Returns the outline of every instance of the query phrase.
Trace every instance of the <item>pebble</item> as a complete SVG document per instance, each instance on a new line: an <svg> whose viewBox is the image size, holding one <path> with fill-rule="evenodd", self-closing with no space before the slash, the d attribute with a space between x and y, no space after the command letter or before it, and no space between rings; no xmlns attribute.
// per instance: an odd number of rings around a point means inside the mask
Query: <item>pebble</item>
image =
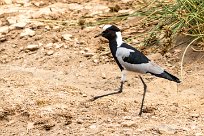
<svg viewBox="0 0 204 136"><path fill-rule="evenodd" d="M28 24L25 22L18 22L18 23L11 25L14 26L16 28L23 28Z"/></svg>
<svg viewBox="0 0 204 136"><path fill-rule="evenodd" d="M29 51L34 51L38 49L39 49L39 45L33 44L29 44L31 45L28 45L26 49L31 50Z"/></svg>
<svg viewBox="0 0 204 136"><path fill-rule="evenodd" d="M92 124L92 125L88 127L91 129L96 129L98 127L94 124Z"/></svg>
<svg viewBox="0 0 204 136"><path fill-rule="evenodd" d="M102 78L105 79L106 79L106 77L105 73L102 73Z"/></svg>
<svg viewBox="0 0 204 136"><path fill-rule="evenodd" d="M12 4L12 0L2 0L7 4Z"/></svg>
<svg viewBox="0 0 204 136"><path fill-rule="evenodd" d="M2 35L0 35L0 42L2 42L6 41L6 37Z"/></svg>
<svg viewBox="0 0 204 136"><path fill-rule="evenodd" d="M124 116L123 119L127 120L131 120L133 118L130 116Z"/></svg>
<svg viewBox="0 0 204 136"><path fill-rule="evenodd" d="M9 31L9 26L4 26L0 27L0 33L7 34Z"/></svg>
<svg viewBox="0 0 204 136"><path fill-rule="evenodd" d="M63 34L62 36L64 40L71 41L73 40L70 38L74 37L70 34Z"/></svg>
<svg viewBox="0 0 204 136"><path fill-rule="evenodd" d="M198 118L199 116L199 114L195 113L191 114L190 116L194 118Z"/></svg>
<svg viewBox="0 0 204 136"><path fill-rule="evenodd" d="M10 25L16 24L17 22L17 18L15 17L8 17L7 20Z"/></svg>
<svg viewBox="0 0 204 136"><path fill-rule="evenodd" d="M32 36L31 37L35 35L35 31L29 28L24 29L21 33L20 36L21 37L28 36Z"/></svg>
<svg viewBox="0 0 204 136"><path fill-rule="evenodd" d="M52 50L50 50L46 52L46 56L47 54L49 56L54 54L54 51Z"/></svg>
<svg viewBox="0 0 204 136"><path fill-rule="evenodd" d="M177 131L175 127L176 126L172 126L167 124L163 124L159 126L158 129L161 134L163 134L172 135L176 133Z"/></svg>
<svg viewBox="0 0 204 136"><path fill-rule="evenodd" d="M77 122L77 124L83 124L83 120L82 119L78 119Z"/></svg>
<svg viewBox="0 0 204 136"><path fill-rule="evenodd" d="M45 48L48 49L52 49L53 47L53 43L48 43L46 46L45 44Z"/></svg>
<svg viewBox="0 0 204 136"><path fill-rule="evenodd" d="M99 60L98 59L94 59L93 62L97 64L99 63Z"/></svg>
<svg viewBox="0 0 204 136"><path fill-rule="evenodd" d="M56 49L58 49L62 47L64 45L62 44L58 44L56 43L54 44Z"/></svg>
<svg viewBox="0 0 204 136"><path fill-rule="evenodd" d="M84 55L86 57L90 57L94 56L94 53L85 52Z"/></svg>
<svg viewBox="0 0 204 136"><path fill-rule="evenodd" d="M124 127L136 127L138 125L134 122L136 121L124 121L126 122L122 122L121 125Z"/></svg>

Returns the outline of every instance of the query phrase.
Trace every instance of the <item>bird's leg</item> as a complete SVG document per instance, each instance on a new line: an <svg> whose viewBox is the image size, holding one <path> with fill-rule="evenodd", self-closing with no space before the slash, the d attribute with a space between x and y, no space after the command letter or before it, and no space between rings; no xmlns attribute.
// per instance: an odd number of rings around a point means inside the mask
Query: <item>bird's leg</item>
<svg viewBox="0 0 204 136"><path fill-rule="evenodd" d="M99 98L100 98L111 95L116 94L122 93L123 89L123 85L126 79L126 71L124 70L122 70L121 83L119 90L116 92L114 92L102 95L93 97L91 100L93 100L93 101Z"/></svg>
<svg viewBox="0 0 204 136"><path fill-rule="evenodd" d="M144 103L145 96L147 88L147 86L141 76L139 76L139 77L142 82L144 87L144 91L141 105L140 109L139 116L141 116Z"/></svg>

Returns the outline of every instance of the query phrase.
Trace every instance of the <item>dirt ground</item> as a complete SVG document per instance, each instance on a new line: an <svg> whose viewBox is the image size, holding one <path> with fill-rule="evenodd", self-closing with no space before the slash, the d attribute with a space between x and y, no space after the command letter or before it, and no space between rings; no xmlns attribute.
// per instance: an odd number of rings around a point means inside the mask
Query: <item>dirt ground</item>
<svg viewBox="0 0 204 136"><path fill-rule="evenodd" d="M127 12L130 13L142 5L142 0L135 1L127 0L118 1L94 0L79 1L73 0L50 1L48 0L42 1L34 0L32 1L18 1L11 4L6 4L2 1L0 7L0 119L0 136L24 136L28 135L35 136L54 136L69 135L84 136L89 135L93 136L100 135L121 136L125 135L130 136L172 135L185 136L204 136L204 65L203 60L204 52L196 52L189 48L185 58L182 83L178 84L148 75L142 75L148 87L148 91L146 97L144 107L144 112L141 117L138 115L142 97L143 87L138 75L134 73L128 73L128 80L125 84L123 93L102 98L95 101L89 101L94 96L112 92L120 86L120 71L112 58L109 50L107 41L102 38L94 38L94 36L100 32L103 25L83 26L83 22L93 22L100 17L102 17L119 13L110 12L110 7L120 7L118 12L123 13ZM181 57L185 47L183 44L163 55L148 48L142 51L160 65L172 73L180 78L180 67ZM126 20L116 24L121 28L127 28L123 31L123 35L126 39L130 37L136 32L141 32L145 27L138 26L136 21L141 19L138 17L131 17ZM141 39L133 39L130 43L136 47L141 41ZM177 44L182 43L182 38L175 43Z"/></svg>

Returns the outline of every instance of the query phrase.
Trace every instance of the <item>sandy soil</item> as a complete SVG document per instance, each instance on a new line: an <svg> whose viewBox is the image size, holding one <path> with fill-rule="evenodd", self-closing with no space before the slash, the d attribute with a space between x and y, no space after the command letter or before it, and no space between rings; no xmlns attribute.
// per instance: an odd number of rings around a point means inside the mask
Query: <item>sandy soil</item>
<svg viewBox="0 0 204 136"><path fill-rule="evenodd" d="M109 12L109 7L113 7L117 4L121 9L130 12L127 6L136 1L124 0L120 2L114 1L112 2L99 0L85 1L80 2L75 0L54 2L50 1L36 1L25 3L21 2L7 5L4 4L0 6L0 29L2 31L0 37L0 96L0 135L5 136L15 135L20 136L30 135L35 136L40 135L45 136L49 135L53 136L70 135L110 135L114 136L119 135L139 135L143 136L154 135L193 135L200 136L204 135L204 75L203 52L195 52L191 49L187 52L184 65L183 78L182 83L178 84L148 75L142 75L148 87L147 95L145 101L143 116L138 116L139 109L141 102L143 90L142 84L138 77L138 74L132 73L128 73L128 80L124 87L124 92L120 94L106 97L95 101L89 101L94 96L112 92L120 86L120 71L110 55L107 41L102 38L92 38L101 31L100 26L95 26L82 28L73 24L81 22L79 18L86 16L85 21L91 22L100 16L115 14ZM150 48L143 50L149 57L175 75L180 76L180 68L181 56L185 46L182 44L163 56L158 53L152 53ZM136 17L123 22L118 23L119 28L126 28L123 33L124 37L130 37L132 32L141 30L141 25L133 24L140 18ZM66 20L67 24L62 22L46 21L53 19L60 21ZM23 33L27 27L35 32ZM134 10L138 5L130 8ZM135 47L136 45L132 40L131 42ZM143 1L137 1L139 5ZM177 44L182 41L178 40Z"/></svg>

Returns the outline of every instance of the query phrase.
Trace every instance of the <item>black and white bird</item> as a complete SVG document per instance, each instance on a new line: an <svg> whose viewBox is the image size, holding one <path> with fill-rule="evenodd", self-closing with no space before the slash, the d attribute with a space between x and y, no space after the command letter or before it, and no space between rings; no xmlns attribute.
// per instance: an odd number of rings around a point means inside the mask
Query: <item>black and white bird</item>
<svg viewBox="0 0 204 136"><path fill-rule="evenodd" d="M101 36L109 40L109 45L112 55L120 69L122 74L121 79L121 84L119 90L119 91L99 96L96 96L92 99L95 100L102 97L114 94L121 93L123 89L123 85L126 80L126 71L138 72L139 73L145 74L149 73L152 75L172 81L179 83L180 83L180 80L175 76L169 73L159 66L147 58L143 53L139 51L135 48L129 45L122 40L122 37L120 29L114 25L105 25L103 28L103 32L95 37L97 37ZM142 82L144 86L144 91L141 105L139 115L143 114L142 113L143 105L147 87L144 81L140 75L139 77Z"/></svg>

